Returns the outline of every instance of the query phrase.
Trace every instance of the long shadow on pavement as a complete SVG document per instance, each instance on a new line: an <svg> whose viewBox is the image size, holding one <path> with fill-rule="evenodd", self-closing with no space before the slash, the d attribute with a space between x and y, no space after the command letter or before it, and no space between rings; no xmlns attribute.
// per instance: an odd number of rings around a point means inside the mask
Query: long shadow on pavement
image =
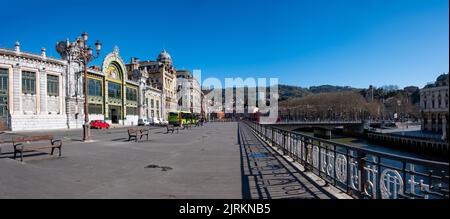
<svg viewBox="0 0 450 219"><path fill-rule="evenodd" d="M333 199L335 197L326 191L319 185L315 182L311 180L302 172L294 166L255 136L247 125L239 122L238 129L238 142L240 146L241 158L242 199L290 199L294 198L305 199Z"/></svg>

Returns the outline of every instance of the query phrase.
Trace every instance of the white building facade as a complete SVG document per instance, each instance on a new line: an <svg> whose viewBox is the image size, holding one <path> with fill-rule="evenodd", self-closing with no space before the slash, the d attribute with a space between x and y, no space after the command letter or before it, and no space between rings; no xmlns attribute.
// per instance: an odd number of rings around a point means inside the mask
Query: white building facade
<svg viewBox="0 0 450 219"><path fill-rule="evenodd" d="M66 128L68 123L65 103L66 93L62 88L65 83L66 69L66 64L64 61L46 56L46 51L43 47L41 54L33 54L20 51L20 43L17 42L14 49L0 49L0 130L29 130L52 129Z"/></svg>
<svg viewBox="0 0 450 219"><path fill-rule="evenodd" d="M0 49L0 130L9 130L13 131L34 130L67 129L81 128L84 123L84 70L81 64L65 54L63 49L58 50L62 58L52 58L46 56L46 49L42 49L40 55L21 51L18 41L13 49ZM163 118L165 104L162 90L147 83L149 77L145 75L136 75L128 71L127 67L120 56L118 47L108 54L102 59L102 66L93 66L88 69L88 100L89 120L103 120L110 124L129 126L138 125L139 118Z"/></svg>
<svg viewBox="0 0 450 219"><path fill-rule="evenodd" d="M440 75L437 79L435 83L429 84L420 90L420 105L422 117L422 130L438 133L442 133L442 139L448 139L449 129L449 88L449 82L448 73Z"/></svg>
<svg viewBox="0 0 450 219"><path fill-rule="evenodd" d="M192 74L192 73L186 70L178 70L177 73L177 88L178 110L181 111L185 111L193 113L200 115L202 112L203 107L202 106L203 101L202 100L203 96L200 84L198 80Z"/></svg>

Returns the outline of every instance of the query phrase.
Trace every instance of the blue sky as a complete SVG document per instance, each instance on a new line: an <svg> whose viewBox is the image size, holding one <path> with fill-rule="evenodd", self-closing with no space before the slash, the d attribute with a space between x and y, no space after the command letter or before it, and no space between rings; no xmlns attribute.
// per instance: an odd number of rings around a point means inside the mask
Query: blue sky
<svg viewBox="0 0 450 219"><path fill-rule="evenodd" d="M128 62L131 57L138 57L142 60L155 58L162 49L166 48L171 54L178 69L202 69L202 77L279 77L279 83L306 87L325 84L367 87L371 84L377 86L392 84L403 86L416 85L421 87L435 79L439 74L449 71L449 0L338 0L334 1L314 0L223 0L109 1L80 0L76 1L43 1L8 0L1 3L0 47L13 47L15 41L19 40L24 51L39 52L41 47L46 47L48 55L58 56L54 48L56 41L68 38L73 39L84 31L88 32L91 40L100 39L104 44L103 55L111 51L115 45L119 46L123 59Z"/></svg>

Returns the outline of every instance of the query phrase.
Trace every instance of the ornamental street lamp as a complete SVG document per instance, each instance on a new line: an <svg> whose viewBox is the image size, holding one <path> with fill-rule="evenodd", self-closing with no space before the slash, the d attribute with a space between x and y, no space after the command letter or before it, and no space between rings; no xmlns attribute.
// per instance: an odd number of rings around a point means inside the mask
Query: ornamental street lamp
<svg viewBox="0 0 450 219"><path fill-rule="evenodd" d="M99 57L100 51L102 47L102 43L97 40L95 46L96 54L93 54L93 50L91 46L88 46L88 34L85 32L83 32L80 38L79 36L75 42L71 42L67 39L65 43L61 42L57 44L57 52L66 57L68 61L73 61L78 62L83 64L84 68L84 96L85 100L84 105L85 123L83 125L83 141L85 142L90 140L90 132L89 121L88 114L89 116L88 107L88 83L87 76L88 66L89 62Z"/></svg>

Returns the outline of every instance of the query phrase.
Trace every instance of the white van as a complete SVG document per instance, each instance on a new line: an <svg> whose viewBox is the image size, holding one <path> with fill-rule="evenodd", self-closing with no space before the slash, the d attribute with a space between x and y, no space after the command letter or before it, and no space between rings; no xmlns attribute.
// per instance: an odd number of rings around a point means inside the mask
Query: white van
<svg viewBox="0 0 450 219"><path fill-rule="evenodd" d="M161 121L157 118L153 118L153 125L160 125L161 123Z"/></svg>
<svg viewBox="0 0 450 219"><path fill-rule="evenodd" d="M145 118L141 119L139 119L138 122L138 126L149 126L150 124L150 122Z"/></svg>

